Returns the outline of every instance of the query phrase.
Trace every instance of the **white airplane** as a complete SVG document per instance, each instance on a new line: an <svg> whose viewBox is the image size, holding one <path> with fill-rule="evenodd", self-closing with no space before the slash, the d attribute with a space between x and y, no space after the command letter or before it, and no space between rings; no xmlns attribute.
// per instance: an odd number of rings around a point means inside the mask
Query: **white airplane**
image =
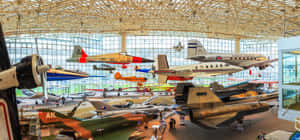
<svg viewBox="0 0 300 140"><path fill-rule="evenodd" d="M173 46L173 49L178 52L181 52L184 48L184 47L181 43L180 41L178 44L179 45Z"/></svg>
<svg viewBox="0 0 300 140"><path fill-rule="evenodd" d="M228 64L229 63L219 62L212 62L195 64L180 66L178 66L170 68L169 67L166 55L158 55L158 59L157 63L158 67L158 70L156 70L150 71L154 74L158 74L158 82L161 83L166 83L168 79L169 80L175 80L179 81L192 80L194 76L195 77L206 77L220 75L230 74L243 70L241 67Z"/></svg>
<svg viewBox="0 0 300 140"><path fill-rule="evenodd" d="M247 69L251 67L257 67L261 70L265 69L266 67L270 66L271 62L278 61L278 59L274 59L270 60L264 56L260 54L239 54L219 53L210 53L206 51L206 50L200 42L201 41L195 40L189 40L188 43L188 50L187 54L189 59L204 62L224 62L233 65L239 66L243 68L243 69Z"/></svg>

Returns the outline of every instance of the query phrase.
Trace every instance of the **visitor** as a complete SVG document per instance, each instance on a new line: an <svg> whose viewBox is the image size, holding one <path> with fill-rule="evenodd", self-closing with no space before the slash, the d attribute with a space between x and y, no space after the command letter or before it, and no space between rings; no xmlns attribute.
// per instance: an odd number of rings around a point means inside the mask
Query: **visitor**
<svg viewBox="0 0 300 140"><path fill-rule="evenodd" d="M243 120L238 120L238 122L236 126L236 129L241 132L245 131L244 130L243 125Z"/></svg>
<svg viewBox="0 0 300 140"><path fill-rule="evenodd" d="M172 117L173 128L175 128L176 124L175 118L174 120Z"/></svg>
<svg viewBox="0 0 300 140"><path fill-rule="evenodd" d="M171 118L169 123L170 125L170 129L176 128L175 127L176 123L175 119Z"/></svg>
<svg viewBox="0 0 300 140"><path fill-rule="evenodd" d="M103 136L103 134L104 128L99 128L98 127L97 132L99 132L99 135L102 136Z"/></svg>
<svg viewBox="0 0 300 140"><path fill-rule="evenodd" d="M56 101L56 105L58 108L59 104L59 101L57 99Z"/></svg>
<svg viewBox="0 0 300 140"><path fill-rule="evenodd" d="M160 120L163 120L163 113L164 112L160 111Z"/></svg>
<svg viewBox="0 0 300 140"><path fill-rule="evenodd" d="M171 118L169 122L169 126L171 130L173 127L173 123L172 119L174 118Z"/></svg>
<svg viewBox="0 0 300 140"><path fill-rule="evenodd" d="M62 104L66 103L65 102L65 97L62 97Z"/></svg>
<svg viewBox="0 0 300 140"><path fill-rule="evenodd" d="M265 133L263 131L259 131L259 135L257 136L257 140L266 140L265 137Z"/></svg>

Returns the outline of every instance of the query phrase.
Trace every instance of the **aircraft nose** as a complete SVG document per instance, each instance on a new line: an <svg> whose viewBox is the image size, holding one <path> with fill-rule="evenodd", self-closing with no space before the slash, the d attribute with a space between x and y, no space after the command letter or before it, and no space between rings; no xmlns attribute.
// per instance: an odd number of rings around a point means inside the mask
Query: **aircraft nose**
<svg viewBox="0 0 300 140"><path fill-rule="evenodd" d="M150 62L154 62L154 60L143 58L142 57L142 62L145 63Z"/></svg>

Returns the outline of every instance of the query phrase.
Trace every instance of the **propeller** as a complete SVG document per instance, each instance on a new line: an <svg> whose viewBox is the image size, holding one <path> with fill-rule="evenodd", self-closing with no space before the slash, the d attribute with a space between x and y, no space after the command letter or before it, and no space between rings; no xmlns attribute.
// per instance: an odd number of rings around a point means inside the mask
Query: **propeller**
<svg viewBox="0 0 300 140"><path fill-rule="evenodd" d="M151 72L154 79L155 77L155 71L156 69L154 65L152 65L152 71Z"/></svg>
<svg viewBox="0 0 300 140"><path fill-rule="evenodd" d="M47 85L47 72L49 68L49 66L43 64L43 61L41 57L40 56L38 46L38 40L39 39L35 38L35 42L36 46L37 57L39 58L37 62L41 65L43 65L43 66L38 68L38 72L40 75L41 81L41 85L43 89L43 93L46 101L48 100Z"/></svg>

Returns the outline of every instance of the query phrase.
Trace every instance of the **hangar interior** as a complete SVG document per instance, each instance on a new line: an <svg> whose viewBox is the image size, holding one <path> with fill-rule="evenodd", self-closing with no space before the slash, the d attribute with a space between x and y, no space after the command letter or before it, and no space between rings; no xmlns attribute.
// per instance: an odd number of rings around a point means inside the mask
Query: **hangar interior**
<svg viewBox="0 0 300 140"><path fill-rule="evenodd" d="M127 125L135 121L132 116L122 113L132 109L136 111L141 108L130 108L131 104L144 106L149 105L166 114L173 112L181 124L189 120L193 123L215 128L234 122L238 124L248 115L275 109L275 115L271 115L272 121L277 120L279 115L281 119L290 120L300 119L298 115L289 118L289 110L300 112L300 78L299 74L300 58L298 50L286 51L281 52L278 41L291 38L298 39L300 34L300 0L223 0L217 1L207 0L44 0L0 0L0 20L9 57L9 67L18 67L14 64L25 62L24 57L37 53L43 60L43 64L48 66L48 71L37 73L43 82L28 90L17 86L11 87L16 97L1 97L8 103L14 105L8 105L10 115L19 111L19 115L14 116L11 121L21 118L20 124L27 127L22 134L29 135L28 139L45 136L49 139L56 139L60 136L70 137L70 131L73 138L88 139L105 139L102 135L106 128L113 131L106 139L123 139L119 136L127 133L136 136L136 131L127 130ZM49 125L49 130L45 130L43 116L37 116L36 112L45 113L46 120L52 110L56 110L54 117L63 116L79 123L89 131L84 131L61 121L67 128L57 129L55 125ZM104 119L115 119L116 114L126 119L126 129L118 131L115 127L122 124L99 126L89 127L93 124L86 124L80 119L99 119L104 122L109 122ZM18 132L9 132L4 138L12 137L20 139ZM95 110L91 111L84 106L97 101L102 106L93 104ZM249 129L249 134L253 136L258 130L256 126ZM175 103L183 112L170 109ZM104 110L112 106L112 111L121 110L122 114ZM50 69L63 72L53 74L57 77L52 77ZM289 124L288 131L300 130ZM264 128L270 133L271 129L266 125L259 123ZM136 125L130 125L130 128L139 128L141 121ZM67 75L71 75L70 79L57 79ZM83 109L75 113L84 101ZM4 130L18 128L18 124ZM240 135L240 139L254 139ZM39 123L34 123L34 129L29 128L37 119ZM40 92L42 97L32 98ZM156 103L151 103L158 98L163 98ZM206 117L210 113L217 118ZM172 115L165 117L168 123ZM22 103L15 106L16 99ZM184 138L176 135L174 140ZM259 120L255 115L252 120ZM186 115L188 119L180 119ZM290 124L283 121L277 121L281 123ZM6 70L4 65L0 70ZM157 133L152 135L157 139ZM198 54L190 57L191 53ZM300 48L296 44L293 48ZM229 73L225 70L234 70ZM194 53L191 48L196 48ZM54 98L51 104L50 98ZM86 114L92 115L86 118ZM210 103L211 108L207 107ZM289 86L293 88L284 88Z"/></svg>
<svg viewBox="0 0 300 140"><path fill-rule="evenodd" d="M91 75L106 76L104 77L92 77L87 79L83 79L68 81L58 81L48 82L50 92L54 91L60 93L58 90L65 92L65 87L70 87L67 91L74 93L84 92L83 89L92 88L123 88L136 86L136 83L126 81L114 80L114 75L106 71L99 71L93 70L93 63L82 64L66 62L65 60L72 56L73 47L76 45L82 46L88 55L93 55L117 52L121 50L121 36L117 34L74 34L70 33L58 34L49 34L20 35L23 37L10 36L6 38L6 42L12 63L20 61L25 56L36 53L38 47L39 54L44 57L44 62L53 66L59 65L66 69L74 70L78 70L89 73ZM172 47L176 46L179 42L186 45L188 40L197 39L202 43L208 52L217 52L234 53L236 44L234 39L217 39L204 37L206 36L198 33L179 33L171 32L165 35L159 32L154 32L153 35L142 36L130 35L126 37L126 49L128 54L138 56L155 59L158 54L165 54L167 55L170 66L178 66L182 65L195 64L200 62L185 59L187 56L187 48L177 51ZM249 70L242 71L237 73L233 73L233 76L225 75L210 77L195 78L191 81L200 85L209 86L209 84L215 81L221 82L224 86L236 83L239 81L231 81L226 79L232 76L236 78L245 79L278 80L278 64L273 62L272 66L263 70L258 70L258 68L252 68L253 73L249 74ZM278 53L276 41L272 40L255 40L240 40L240 53L254 53L258 52L266 56L270 59L278 58ZM157 83L157 77L154 77L150 74L146 74L134 71L136 65L141 68L151 68L152 64L129 64L127 69L123 69L116 65L117 69L122 75L131 76L143 76L149 79L143 84L148 85ZM41 88L36 90L41 92ZM19 91L18 94L22 95ZM101 64L95 64L99 66Z"/></svg>

